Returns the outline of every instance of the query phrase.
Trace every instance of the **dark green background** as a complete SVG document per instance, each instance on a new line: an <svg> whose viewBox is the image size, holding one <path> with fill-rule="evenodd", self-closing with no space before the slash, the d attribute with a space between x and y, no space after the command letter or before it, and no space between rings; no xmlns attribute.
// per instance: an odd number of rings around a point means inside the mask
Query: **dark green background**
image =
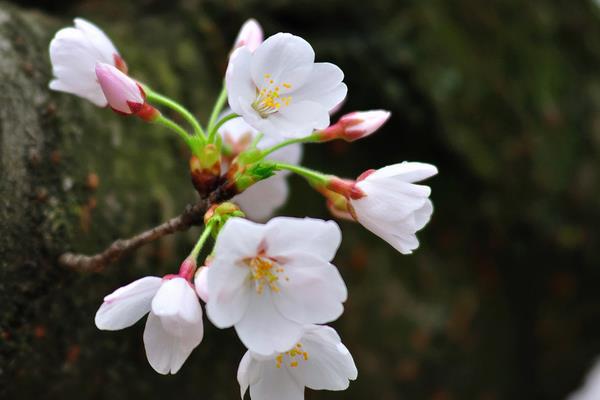
<svg viewBox="0 0 600 400"><path fill-rule="evenodd" d="M430 181L435 211L431 223L419 234L422 244L413 256L403 256L359 226L343 222L344 241L336 260L350 290L345 314L334 325L355 357L360 376L345 393L307 393L309 399L445 400L560 399L580 385L584 374L600 351L600 8L591 1L547 0L320 0L235 1L227 0L118 1L114 0L31 1L19 5L48 14L46 38L76 15L88 18L106 29L127 61L133 74L188 105L205 120L219 88L230 46L245 18L256 17L269 35L284 30L304 37L315 47L318 61L333 61L345 71L350 96L342 111L382 108L392 110L393 117L377 135L354 144L336 143L306 146L305 165L352 178L362 171L405 160L430 162L441 172ZM3 275L6 291L0 312L12 317L1 319L0 391L8 398L110 399L164 398L231 399L239 397L235 373L243 349L232 330L219 331L207 323L205 339L176 376L159 376L146 363L142 342L143 323L119 333L97 332L92 317L104 294L142 275L171 272L192 243L194 235L181 235L183 240L156 246L95 276L65 272L51 262L22 270L33 287L9 286L14 273ZM194 196L191 187L178 195L168 190L169 208L151 219L127 218L127 209L121 211L122 221L101 219L107 203L99 193L97 212L101 221L66 247L93 252L121 234L130 234L177 213ZM186 181L186 160L174 144L165 149L153 147L151 139L165 134L158 127L144 128L153 132L143 144L128 136L132 158L163 160L176 175L161 174L159 160L156 175L162 180ZM282 214L328 218L322 199L298 179L293 179L292 198ZM156 195L147 169L137 171L135 161L122 168L132 173L123 187ZM107 130L121 118L90 107L78 119L95 118L94 129ZM81 102L55 93L59 109ZM48 69L45 43L33 49ZM141 121L129 121L124 125L140 132ZM83 147L70 152L92 153L95 147ZM49 71L41 71L40 82L49 78ZM101 175L102 183L113 178Z"/></svg>

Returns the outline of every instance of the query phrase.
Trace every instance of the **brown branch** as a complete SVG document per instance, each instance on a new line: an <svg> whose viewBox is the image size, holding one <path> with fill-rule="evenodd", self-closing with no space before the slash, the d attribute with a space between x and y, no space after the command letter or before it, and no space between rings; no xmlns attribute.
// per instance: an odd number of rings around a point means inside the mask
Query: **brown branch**
<svg viewBox="0 0 600 400"><path fill-rule="evenodd" d="M122 257L125 254L162 237L180 231L184 231L195 225L200 225L203 221L204 214L208 207L209 201L201 201L194 205L188 205L182 214L168 221L149 230L143 232L128 239L118 239L102 252L91 256L87 256L82 254L66 253L62 254L59 258L59 263L63 266L82 271L98 271Z"/></svg>

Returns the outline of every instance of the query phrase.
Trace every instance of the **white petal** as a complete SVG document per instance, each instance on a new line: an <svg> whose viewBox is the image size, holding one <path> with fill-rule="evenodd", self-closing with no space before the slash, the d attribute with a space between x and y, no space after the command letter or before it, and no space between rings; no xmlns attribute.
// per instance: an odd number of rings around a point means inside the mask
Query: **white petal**
<svg viewBox="0 0 600 400"><path fill-rule="evenodd" d="M247 47L240 47L233 52L230 58L226 74L226 83L229 105L234 112L238 114L244 114L240 105L240 101L245 104L250 105L256 96L256 88L251 77L250 72L251 53Z"/></svg>
<svg viewBox="0 0 600 400"><path fill-rule="evenodd" d="M264 221L270 217L277 209L285 204L288 194L288 186L284 176L278 174L265 180L259 182L253 185L240 194L234 197L232 201L236 202L249 219L256 221Z"/></svg>
<svg viewBox="0 0 600 400"><path fill-rule="evenodd" d="M280 278L277 282L280 292L272 296L278 311L287 318L304 324L319 323L327 323L337 319L343 312L343 303L347 298L347 288L337 268L329 263L309 254L293 258L283 265L284 271L281 275L285 278Z"/></svg>
<svg viewBox="0 0 600 400"><path fill-rule="evenodd" d="M585 380L585 384L577 391L569 396L566 400L595 400L600 399L600 359L598 359L592 369L588 373Z"/></svg>
<svg viewBox="0 0 600 400"><path fill-rule="evenodd" d="M261 224L255 223L242 218L230 218L220 232L215 245L215 254L216 258L223 257L227 257L241 260L247 257L256 256L264 236L265 226Z"/></svg>
<svg viewBox="0 0 600 400"><path fill-rule="evenodd" d="M244 355L240 362L237 373L237 379L240 386L240 393L242 400L250 384L251 385L254 385L260 378L262 367L259 362L256 362L253 358L250 351L247 351Z"/></svg>
<svg viewBox="0 0 600 400"><path fill-rule="evenodd" d="M232 326L241 320L248 307L252 290L249 283L250 272L247 266L243 264L237 264L235 260L226 257L222 258L216 257L211 264L207 272L208 300L206 306L207 316L214 325L222 329Z"/></svg>
<svg viewBox="0 0 600 400"><path fill-rule="evenodd" d="M313 326L306 331L301 341L302 345L302 349L308 353L308 360L299 362L297 367L289 369L291 373L296 379L307 387L316 390L345 390L349 385L349 380L355 380L357 377L357 370L355 364L351 355L347 349L341 342L338 335L332 328L325 326Z"/></svg>
<svg viewBox="0 0 600 400"><path fill-rule="evenodd" d="M314 51L308 42L301 38L288 33L278 33L265 40L255 51L252 56L251 73L256 87L260 88L264 86L265 82L265 75L269 74L269 78L278 84L288 83L294 88L300 87L311 73L315 56Z"/></svg>
<svg viewBox="0 0 600 400"><path fill-rule="evenodd" d="M290 95L294 101L306 100L320 103L329 111L341 102L345 98L347 91L346 85L342 83L344 75L341 69L335 65L330 63L315 63L310 75L304 84L299 88L291 92Z"/></svg>
<svg viewBox="0 0 600 400"><path fill-rule="evenodd" d="M104 32L95 25L88 21L81 18L75 18L74 23L76 28L82 31L90 42L101 55L103 59L97 60L114 65L114 56L119 54L115 46Z"/></svg>
<svg viewBox="0 0 600 400"><path fill-rule="evenodd" d="M304 253L311 254L326 261L332 260L341 242L341 232L339 227L335 221L324 221L319 219L305 218L277 217L273 219L266 224L265 238L267 247L267 253L272 257L284 257L289 254Z"/></svg>
<svg viewBox="0 0 600 400"><path fill-rule="evenodd" d="M276 364L274 360L261 362L262 368L260 378L255 384L250 386L250 396L252 400L304 400L304 386L300 385L290 374L287 368L276 368Z"/></svg>
<svg viewBox="0 0 600 400"><path fill-rule="evenodd" d="M289 106L282 107L279 111L271 115L268 119L271 120L276 127L279 135L291 138L302 137L311 134L314 129L323 129L329 126L330 120L328 110L321 104L315 101L301 100L303 101L292 101Z"/></svg>
<svg viewBox="0 0 600 400"><path fill-rule="evenodd" d="M298 341L303 333L303 329L301 324L289 320L280 314L273 302L272 296L277 296L267 289L261 294L253 292L246 312L241 320L234 325L240 339L249 350L262 355L268 355L278 352L285 352L294 346Z"/></svg>
<svg viewBox="0 0 600 400"><path fill-rule="evenodd" d="M160 317L150 312L147 321L143 337L147 357L150 364L154 370L161 374L173 374L177 373L194 348L198 346L202 340L203 334L203 324L201 319L194 323L186 325L180 336L175 336L165 329Z"/></svg>
<svg viewBox="0 0 600 400"><path fill-rule="evenodd" d="M204 266L199 268L195 275L194 285L195 285L196 292L198 295L205 303L209 301L208 300L209 296L207 274L208 276L208 267Z"/></svg>
<svg viewBox="0 0 600 400"><path fill-rule="evenodd" d="M202 310L197 296L194 290L188 282L183 278L178 277L166 281L162 284L152 301L151 309L153 314L160 318L164 328L172 335L178 337L185 335L190 325L194 325L202 320Z"/></svg>
<svg viewBox="0 0 600 400"><path fill-rule="evenodd" d="M258 133L258 131L248 124L243 118L239 117L240 118L234 118L226 122L219 128L218 132L227 144L228 143L232 142L237 145L242 140L253 139ZM221 118L227 115L232 113L232 110L227 110L222 114Z"/></svg>
<svg viewBox="0 0 600 400"><path fill-rule="evenodd" d="M356 200L352 199L350 201L360 221L362 215L367 217L384 221L398 221L404 219L410 214L421 208L422 208L431 192L431 189L427 186L397 181L391 178L386 179L372 180L366 179L357 183L357 187L364 192L366 196Z"/></svg>
<svg viewBox="0 0 600 400"><path fill-rule="evenodd" d="M369 175L368 179L388 178L393 177L404 182L417 182L428 178L437 174L438 172L437 168L430 164L415 162L401 162L403 163L394 164L380 169Z"/></svg>
<svg viewBox="0 0 600 400"><path fill-rule="evenodd" d="M104 302L96 313L95 319L95 323L98 328L104 330L119 330L131 326L150 311L151 301L161 285L162 279L157 277L144 277L118 289L104 298Z"/></svg>
<svg viewBox="0 0 600 400"><path fill-rule="evenodd" d="M234 43L234 49L243 46L247 46L250 51L254 51L263 41L263 33L262 29L260 25L257 21L253 19L249 19L242 26Z"/></svg>

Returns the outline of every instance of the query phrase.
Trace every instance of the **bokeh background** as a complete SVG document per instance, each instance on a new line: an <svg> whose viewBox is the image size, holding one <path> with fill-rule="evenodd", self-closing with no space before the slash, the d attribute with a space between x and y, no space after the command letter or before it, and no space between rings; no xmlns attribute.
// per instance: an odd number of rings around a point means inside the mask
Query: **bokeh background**
<svg viewBox="0 0 600 400"><path fill-rule="evenodd" d="M306 392L309 399L453 400L562 399L577 387L600 350L600 6L589 0L319 0L144 0L32 0L0 3L0 122L3 126L0 243L0 397L8 399L155 399L174 398L231 399L239 397L235 373L244 350L232 330L220 331L206 323L205 339L176 376L159 376L146 363L142 341L143 322L121 332L97 332L92 318L104 295L142 275L171 273L193 242L198 229L152 244L99 274L83 274L61 269L54 260L64 250L95 252L116 238L133 234L179 213L195 197L187 175L185 150L165 131L100 110L72 96L46 93L50 72L46 46L56 30L80 15L105 28L129 64L132 74L185 104L206 121L224 73L228 52L242 22L255 16L269 35L283 30L303 36L315 47L318 61L332 61L344 69L350 93L342 112L380 108L392 110L393 118L378 134L361 142L305 146L305 165L352 178L367 169L407 160L437 164L440 174L429 182L436 211L430 224L419 235L422 245L414 255L403 256L359 226L341 221L345 239L335 261L350 288L345 314L334 325L354 355L360 378L345 392ZM292 177L292 194L281 214L329 218L321 197ZM24 162L8 165L9 153Z"/></svg>

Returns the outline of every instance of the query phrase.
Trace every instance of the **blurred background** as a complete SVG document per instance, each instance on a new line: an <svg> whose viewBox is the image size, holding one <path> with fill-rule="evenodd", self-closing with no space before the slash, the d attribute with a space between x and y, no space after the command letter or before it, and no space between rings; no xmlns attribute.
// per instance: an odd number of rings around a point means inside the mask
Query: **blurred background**
<svg viewBox="0 0 600 400"><path fill-rule="evenodd" d="M67 249L95 253L116 238L128 236L178 214L195 196L188 179L186 154L164 130L100 110L72 96L47 92L50 75L47 46L55 31L79 15L98 24L109 34L128 63L132 75L187 105L205 121L219 90L229 50L241 24L249 17L258 18L267 35L282 31L301 35L315 47L318 61L330 61L343 68L350 91L342 112L382 108L394 114L384 129L364 141L305 146L304 165L353 178L365 170L405 160L435 163L441 173L430 181L435 212L431 223L419 234L421 248L405 257L358 225L341 222L345 239L335 261L350 288L345 314L333 324L355 357L360 376L346 392L307 392L306 399L456 400L562 399L579 386L600 349L600 6L588 0L319 0L138 0L32 0L0 3L1 124L20 119L20 110L35 110L37 118L20 131L4 132L3 153L21 151L6 136L25 138L42 131L38 153L28 150L24 178L17 180L5 166L0 256L0 398L135 399L191 398L232 399L239 396L235 373L244 350L232 330L220 331L206 322L205 339L176 376L160 376L146 363L142 340L143 322L120 332L99 332L92 319L105 294L143 275L171 273L190 247L199 228L159 241L95 275L65 271L56 265L56 256ZM323 200L299 179L292 178L292 196L280 214L329 218ZM29 184L21 202L9 197L25 178Z"/></svg>

